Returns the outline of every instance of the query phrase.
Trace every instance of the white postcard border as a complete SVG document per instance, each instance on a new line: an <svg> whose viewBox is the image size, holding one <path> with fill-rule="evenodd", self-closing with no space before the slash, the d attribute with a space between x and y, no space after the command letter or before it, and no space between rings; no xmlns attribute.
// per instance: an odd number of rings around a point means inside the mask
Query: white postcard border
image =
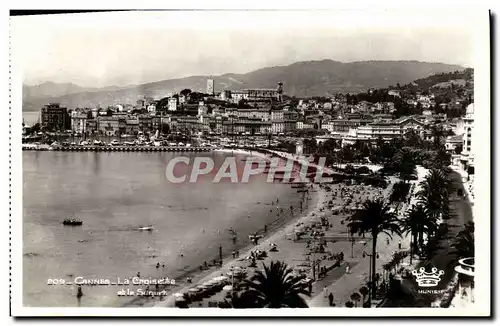
<svg viewBox="0 0 500 326"><path fill-rule="evenodd" d="M22 118L21 102L22 68L13 49L11 54L12 70L12 86L11 90L12 102L11 111L12 115L11 128L12 145L11 183L12 269L12 315L17 316L243 316L264 316L268 317L283 316L353 316L354 311L359 316L485 316L490 314L490 278L490 246L491 242L490 235L491 220L490 203L490 90L489 25L489 17L486 11L476 14L469 10L469 24L473 24L477 34L475 77L475 98L476 140L482 147L474 146L475 153L476 175L475 181L476 201L473 207L477 234L486 235L476 237L476 248L481 248L476 253L476 266L483 266L488 268L476 268L476 306L470 309L402 308L376 308L368 309L334 308L284 309L275 310L259 309L232 310L234 309L191 308L186 310L173 308L39 308L23 307L22 302L23 291L22 286L23 275L22 264L23 259L22 236L22 160L21 141L21 130L17 126L21 126Z"/></svg>

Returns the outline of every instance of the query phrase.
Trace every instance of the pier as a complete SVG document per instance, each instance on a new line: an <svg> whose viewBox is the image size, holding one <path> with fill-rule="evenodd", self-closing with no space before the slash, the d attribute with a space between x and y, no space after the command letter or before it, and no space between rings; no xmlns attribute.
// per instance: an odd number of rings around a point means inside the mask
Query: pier
<svg viewBox="0 0 500 326"><path fill-rule="evenodd" d="M168 146L94 146L90 145L88 146L59 146L55 147L45 146L23 146L22 150L33 151L65 151L86 152L90 151L99 152L210 152L215 148L207 147L190 147Z"/></svg>

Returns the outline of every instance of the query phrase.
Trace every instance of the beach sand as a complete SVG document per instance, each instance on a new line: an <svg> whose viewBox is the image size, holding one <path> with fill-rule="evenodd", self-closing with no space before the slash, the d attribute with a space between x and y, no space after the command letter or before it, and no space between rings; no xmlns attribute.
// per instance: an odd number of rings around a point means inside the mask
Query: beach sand
<svg viewBox="0 0 500 326"><path fill-rule="evenodd" d="M361 259L363 251L371 252L371 240L357 239L354 243L348 240L347 223L346 218L351 215L347 212L341 213L333 212L331 208L345 207L345 197L340 196L341 188L352 194L353 198L351 205L360 205L365 199L385 198L389 197L393 185L397 178L389 178L389 186L385 189L376 188L360 185L347 186L342 184L333 184L327 185L309 184L311 195L315 195L316 199L309 208L307 213L295 219L280 229L265 238L261 239L259 244L242 251L239 258L226 260L221 267L202 272L193 277L191 284L184 284L176 287L165 297L160 300L150 300L144 303L145 306L168 307L175 307L175 301L172 293L177 292L183 293L220 275L226 276L230 269L237 266L247 268L248 276L252 276L252 270L249 266L251 261L246 259L255 250L263 250L267 252L267 257L257 261L257 269L262 269L263 264L267 265L272 261L282 261L298 272L306 274L309 278L314 279L311 296L306 299L310 306L323 306L327 300L323 298L323 289L342 286L342 279L348 276L361 284L367 280L368 273L362 269L356 268L358 264L367 265L368 259ZM327 242L324 253L312 253L308 247L306 241L294 241L295 232L305 227L308 234L313 230L324 232L324 236L333 240ZM189 307L208 307L210 302L216 302L223 301L228 292L222 291L201 301L192 303ZM254 151L250 152L241 150L219 150L221 151L262 157L268 159L270 155ZM344 254L344 261L337 267L332 268L335 261L328 258L341 252ZM310 227L320 223L322 218L328 220L330 227L327 229ZM319 267L325 267L330 270L320 279L317 274ZM380 246L380 253L387 257L392 254L393 249L384 250L384 246ZM272 152L284 158L297 159L293 154ZM353 291L349 285L343 292L342 300ZM356 275L346 274L347 263L353 272L359 271ZM313 275L312 261L318 262L315 275ZM277 245L278 251L274 252L269 251L272 244ZM304 163L305 158L299 158ZM325 173L331 169L325 168ZM391 242L392 246L398 240Z"/></svg>
<svg viewBox="0 0 500 326"><path fill-rule="evenodd" d="M222 267L208 274L193 278L192 283L182 288L174 291L184 293L190 288L195 287L218 276L227 275L231 268L238 266L245 268L249 267L250 261L245 258L250 256L251 251L258 250L266 250L269 256L262 260L257 260L257 268L261 268L263 263L267 264L272 260L278 260L286 262L292 267L299 265L301 262L298 260L304 258L299 253L304 251L305 244L292 241L297 224L302 223L306 223L317 220L317 212L323 205L326 192L322 190L321 191L317 185L312 188L317 190L317 199L315 204L307 215L299 217L266 238L261 239L258 244L240 253L240 258L232 259L224 263ZM173 296L167 296L164 301L158 302L154 305L161 307L174 307L175 304ZM278 248L278 252L268 252L272 244L276 244ZM209 299L210 302L217 299L217 295Z"/></svg>
<svg viewBox="0 0 500 326"><path fill-rule="evenodd" d="M341 188L354 194L353 203L358 204L369 198L373 199L379 196L389 197L391 186L384 190L363 186L347 186L339 184L332 184L325 187L315 184L309 184L308 187L312 187L311 192L317 194L316 202L307 214L294 220L267 238L261 240L259 244L249 249L238 259L234 259L227 262L219 269L203 276L193 279L193 283L175 292L185 293L189 288L195 287L220 275L226 276L232 267L238 266L247 269L250 277L253 269L248 267L251 262L244 257L249 257L252 250L263 250L268 252L267 257L261 260L257 260L257 268L261 269L264 264L268 264L272 261L283 261L296 271L305 274L310 278L316 280L313 284L311 297L318 296L324 287L333 283L344 275L346 262L342 262L340 266L332 269L335 261L328 258L343 251L345 259L349 262L350 269L357 265L357 261L349 261L350 252L353 247L357 252L368 244L367 240L353 245L347 239L347 223L340 222L351 214L334 214L330 208L344 205L345 200L340 195ZM325 237L331 236L339 240L328 242L324 253L312 253L305 241L293 241L296 230L309 227L308 232L313 230L311 226L320 223L322 217L327 218L331 227L325 231ZM222 291L199 302L192 303L190 307L208 307L210 302L216 302L223 301L227 293ZM160 307L174 307L175 303L173 296L168 296L162 301L155 304ZM317 272L321 266L331 269L319 280ZM273 154L289 159L297 159L292 155L287 153L273 152ZM268 159L269 155L252 151L252 155ZM223 150L239 154L250 154L249 152L238 150ZM279 251L273 252L269 251L271 244L277 245ZM315 275L313 275L312 261L318 262ZM330 169L325 168L325 173ZM301 157L302 162L306 159ZM337 191L338 195L334 196Z"/></svg>

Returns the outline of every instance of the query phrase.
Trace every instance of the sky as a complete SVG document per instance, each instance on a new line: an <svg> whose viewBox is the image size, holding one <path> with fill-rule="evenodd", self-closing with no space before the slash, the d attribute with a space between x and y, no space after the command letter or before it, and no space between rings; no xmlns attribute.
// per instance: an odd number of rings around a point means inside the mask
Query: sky
<svg viewBox="0 0 500 326"><path fill-rule="evenodd" d="M32 85L44 82L71 83L86 87L122 86L196 75L218 75L226 73L244 73L269 66L286 65L299 61L330 59L345 62L371 60L413 60L454 64L473 67L477 56L474 40L474 16L466 12L364 11L322 11L196 11L130 12L52 15L17 17L11 18L11 55L13 66L21 68L24 83Z"/></svg>

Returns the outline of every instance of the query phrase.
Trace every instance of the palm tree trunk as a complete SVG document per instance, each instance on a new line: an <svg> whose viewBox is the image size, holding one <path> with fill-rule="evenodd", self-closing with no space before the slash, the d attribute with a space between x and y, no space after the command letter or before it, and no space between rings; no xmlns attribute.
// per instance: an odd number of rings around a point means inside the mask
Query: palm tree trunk
<svg viewBox="0 0 500 326"><path fill-rule="evenodd" d="M410 264L412 263L412 258L413 254L417 251L417 238L418 234L416 232L412 234L412 236L413 240L411 245L411 249Z"/></svg>
<svg viewBox="0 0 500 326"><path fill-rule="evenodd" d="M423 235L424 231L423 230L423 226L420 226L418 234L418 244L420 248L423 248Z"/></svg>
<svg viewBox="0 0 500 326"><path fill-rule="evenodd" d="M371 287L372 287L370 304L371 306L371 301L375 298L376 292L376 285L375 281L376 269L376 250L377 238L378 234L373 234L372 257L372 264L371 273L372 271L371 280L372 282Z"/></svg>

